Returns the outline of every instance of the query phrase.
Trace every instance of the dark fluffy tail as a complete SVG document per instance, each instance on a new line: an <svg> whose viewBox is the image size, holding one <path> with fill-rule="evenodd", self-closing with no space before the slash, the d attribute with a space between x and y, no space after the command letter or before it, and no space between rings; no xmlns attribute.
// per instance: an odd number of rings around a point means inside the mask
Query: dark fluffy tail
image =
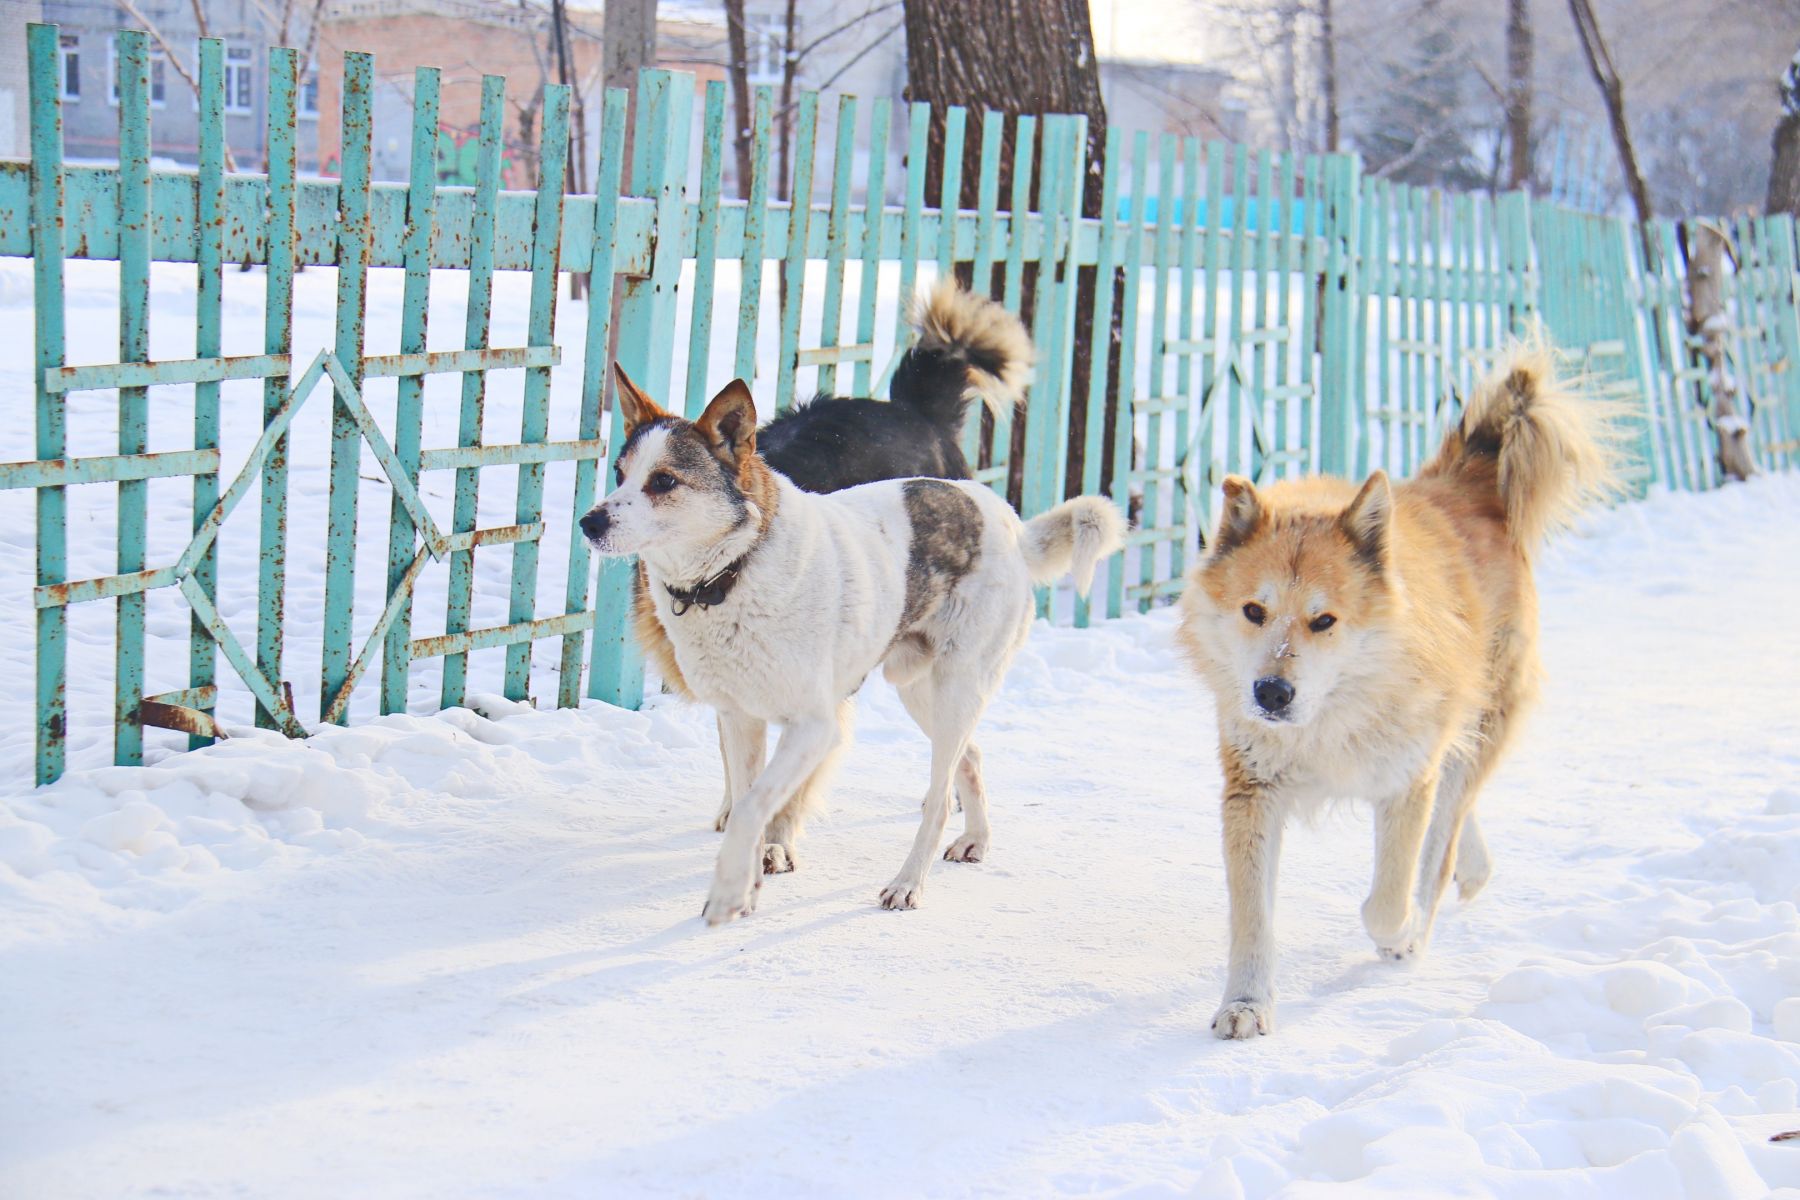
<svg viewBox="0 0 1800 1200"><path fill-rule="evenodd" d="M1616 491L1620 458L1619 407L1558 376L1554 353L1539 334L1511 345L1490 375L1477 386L1456 428L1451 430L1426 474L1491 474L1503 506L1509 533L1522 550L1531 551L1548 535L1567 525L1585 506Z"/></svg>
<svg viewBox="0 0 1800 1200"><path fill-rule="evenodd" d="M911 407L945 429L960 431L970 403L978 398L997 414L1023 402L1025 379L1033 357L1032 341L1020 320L1000 304L962 289L954 279L946 278L914 297L910 317L918 338L899 363L890 386L891 400Z"/></svg>

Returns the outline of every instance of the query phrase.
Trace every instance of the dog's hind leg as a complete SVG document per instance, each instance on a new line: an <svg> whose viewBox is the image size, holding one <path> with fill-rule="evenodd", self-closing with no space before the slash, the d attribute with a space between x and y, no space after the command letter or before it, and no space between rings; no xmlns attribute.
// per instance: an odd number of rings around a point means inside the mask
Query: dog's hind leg
<svg viewBox="0 0 1800 1200"><path fill-rule="evenodd" d="M944 858L948 861L971 863L982 861L986 857L989 843L988 801L982 770L982 758L980 748L971 739L958 766L955 778L955 792L964 811L964 833L945 849Z"/></svg>
<svg viewBox="0 0 1800 1200"><path fill-rule="evenodd" d="M1492 874L1492 860L1484 837L1477 821L1476 815L1472 810L1465 819L1455 860L1454 878L1458 886L1459 898L1465 902L1472 900L1485 886Z"/></svg>
<svg viewBox="0 0 1800 1200"><path fill-rule="evenodd" d="M753 783L763 769L767 750L767 728L765 722L739 714L729 714L721 710L715 715L724 772L724 794L722 803L715 820L714 830L724 831L733 805Z"/></svg>
<svg viewBox="0 0 1800 1200"><path fill-rule="evenodd" d="M1363 924L1383 957L1400 960L1411 956L1419 947L1414 894L1420 875L1422 854L1433 815L1441 767L1434 761L1404 793L1378 805L1375 817L1375 864L1370 893L1362 907Z"/></svg>
<svg viewBox="0 0 1800 1200"><path fill-rule="evenodd" d="M903 700L917 720L921 715L932 745L930 780L923 807L921 823L912 848L898 875L881 893L881 906L892 910L917 908L926 876L947 819L952 783L963 761L986 698L979 678L966 668L950 667L940 661L926 678L914 680L902 689ZM968 808L969 834L982 833L985 853L986 815L984 794Z"/></svg>
<svg viewBox="0 0 1800 1200"><path fill-rule="evenodd" d="M764 834L763 868L765 875L792 872L797 866L796 847L806 819L821 803L840 764L852 741L855 705L853 696L841 702L837 714L839 739L790 800L770 823Z"/></svg>

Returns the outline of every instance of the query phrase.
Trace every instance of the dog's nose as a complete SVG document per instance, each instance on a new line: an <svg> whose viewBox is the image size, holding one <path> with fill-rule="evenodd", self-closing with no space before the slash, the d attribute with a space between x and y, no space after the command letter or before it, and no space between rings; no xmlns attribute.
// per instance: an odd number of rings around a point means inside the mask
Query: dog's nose
<svg viewBox="0 0 1800 1200"><path fill-rule="evenodd" d="M1288 707L1293 698L1295 689L1289 681L1279 676L1271 676L1257 680L1253 686L1253 695L1258 706L1265 712L1272 715L1280 713Z"/></svg>
<svg viewBox="0 0 1800 1200"><path fill-rule="evenodd" d="M604 536L609 526L609 517L602 507L596 506L581 518L579 523L583 533L588 539L596 541Z"/></svg>

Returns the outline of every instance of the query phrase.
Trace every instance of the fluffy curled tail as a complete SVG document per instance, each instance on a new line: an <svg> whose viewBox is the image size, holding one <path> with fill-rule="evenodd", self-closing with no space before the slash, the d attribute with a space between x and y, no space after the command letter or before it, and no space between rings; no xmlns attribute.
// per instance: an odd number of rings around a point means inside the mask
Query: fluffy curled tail
<svg viewBox="0 0 1800 1200"><path fill-rule="evenodd" d="M1079 595L1088 595L1098 562L1122 547L1128 523L1113 503L1101 497L1085 496L1071 499L1024 523L1021 546L1033 583L1044 584L1070 572Z"/></svg>
<svg viewBox="0 0 1800 1200"><path fill-rule="evenodd" d="M1034 355L1029 335L1017 316L996 302L964 290L948 276L913 298L910 317L917 339L897 367L889 389L892 401L913 407L944 428L959 432L971 401L978 398L996 415L1023 402L1026 376Z"/></svg>
<svg viewBox="0 0 1800 1200"><path fill-rule="evenodd" d="M1457 426L1449 434L1425 474L1490 474L1504 508L1507 527L1514 541L1527 552L1540 544L1545 537L1570 523L1585 506L1616 491L1620 458L1619 407L1558 376L1554 352L1538 333L1512 345L1473 393Z"/></svg>

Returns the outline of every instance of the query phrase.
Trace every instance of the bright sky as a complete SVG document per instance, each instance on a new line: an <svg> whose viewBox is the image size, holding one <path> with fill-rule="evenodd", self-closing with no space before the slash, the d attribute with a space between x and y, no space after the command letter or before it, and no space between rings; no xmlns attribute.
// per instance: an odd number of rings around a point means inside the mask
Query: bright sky
<svg viewBox="0 0 1800 1200"><path fill-rule="evenodd" d="M1097 51L1102 57L1177 62L1199 62L1204 58L1204 21L1197 0L1090 0L1090 10Z"/></svg>

